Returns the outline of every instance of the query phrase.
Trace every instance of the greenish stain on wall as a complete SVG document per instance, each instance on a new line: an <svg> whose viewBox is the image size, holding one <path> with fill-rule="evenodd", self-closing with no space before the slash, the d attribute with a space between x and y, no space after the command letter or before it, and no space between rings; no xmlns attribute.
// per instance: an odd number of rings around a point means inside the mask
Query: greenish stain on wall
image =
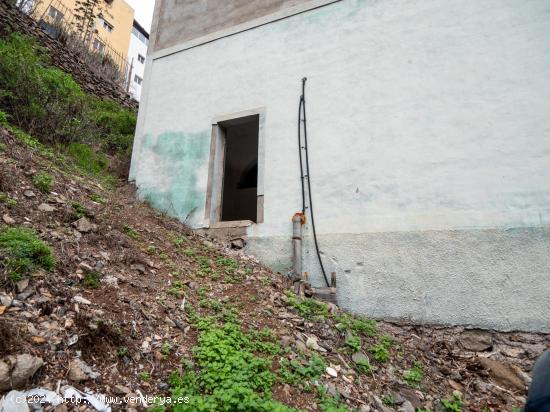
<svg viewBox="0 0 550 412"><path fill-rule="evenodd" d="M136 181L139 197L148 202L155 208L162 211L183 221L193 220L193 216L203 211L206 194L204 190L200 190L198 183L203 176L198 175L200 170L204 170L208 161L210 141L210 135L208 131L196 133L176 132L166 132L156 136L148 135L144 136L139 158L140 166L139 179Z"/></svg>

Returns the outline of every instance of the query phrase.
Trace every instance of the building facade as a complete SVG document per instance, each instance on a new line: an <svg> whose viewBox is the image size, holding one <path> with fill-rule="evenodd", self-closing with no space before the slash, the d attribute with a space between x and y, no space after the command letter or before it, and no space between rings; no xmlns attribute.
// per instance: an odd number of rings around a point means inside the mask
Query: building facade
<svg viewBox="0 0 550 412"><path fill-rule="evenodd" d="M320 255L327 273L336 272L338 302L345 308L377 318L404 319L421 323L451 324L508 330L550 331L550 77L550 3L545 0L501 0L446 2L435 0L278 0L218 2L214 0L157 0L130 174L141 197L196 229L213 232L226 229L247 234L247 250L272 267L286 273L292 265L292 215L303 208L297 137L302 77L308 77L306 88L309 174ZM304 225L303 270L315 286L324 286L312 238L310 208Z"/></svg>
<svg viewBox="0 0 550 412"><path fill-rule="evenodd" d="M138 101L140 101L141 92L143 84L145 69L145 64L149 40L149 33L135 20L134 20L128 55L129 66L128 85L128 90L133 97Z"/></svg>
<svg viewBox="0 0 550 412"><path fill-rule="evenodd" d="M134 18L134 9L123 0L101 0L99 8L95 11L98 15L89 34L87 40L93 50L103 54L109 55L120 68L126 70L126 66ZM43 0L37 2L32 16L36 18L46 31L50 31L55 35L57 24L61 24L65 27L74 29L77 22L75 16L76 0Z"/></svg>

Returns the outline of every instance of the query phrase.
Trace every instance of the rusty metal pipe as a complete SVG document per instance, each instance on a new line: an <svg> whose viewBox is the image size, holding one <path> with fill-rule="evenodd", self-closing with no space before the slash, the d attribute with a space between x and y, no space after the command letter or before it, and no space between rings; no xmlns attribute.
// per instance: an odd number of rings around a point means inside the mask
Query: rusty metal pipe
<svg viewBox="0 0 550 412"><path fill-rule="evenodd" d="M292 221L292 225L293 231L292 235L293 253L293 280L294 282L302 280L302 226L304 222L304 213L298 212L293 215Z"/></svg>

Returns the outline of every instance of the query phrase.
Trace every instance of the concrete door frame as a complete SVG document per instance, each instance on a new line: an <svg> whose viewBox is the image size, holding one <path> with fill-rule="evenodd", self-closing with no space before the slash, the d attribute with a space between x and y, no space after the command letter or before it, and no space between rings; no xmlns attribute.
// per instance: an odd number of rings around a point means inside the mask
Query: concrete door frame
<svg viewBox="0 0 550 412"><path fill-rule="evenodd" d="M208 178L207 186L204 218L207 227L214 228L240 227L263 223L264 219L264 178L265 156L265 131L266 111L265 107L261 107L214 117L212 121L211 143L210 148ZM219 123L255 115L259 115L258 134L258 171L257 194L257 218L256 222L248 221L221 221L221 213L225 156L225 134L223 128Z"/></svg>

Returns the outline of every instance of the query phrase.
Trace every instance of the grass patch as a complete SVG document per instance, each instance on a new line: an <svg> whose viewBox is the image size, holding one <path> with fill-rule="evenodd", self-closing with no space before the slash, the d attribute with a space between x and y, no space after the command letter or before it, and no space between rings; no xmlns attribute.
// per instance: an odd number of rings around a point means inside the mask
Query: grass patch
<svg viewBox="0 0 550 412"><path fill-rule="evenodd" d="M23 228L10 228L0 230L0 250L4 258L1 264L6 271L9 278L13 281L17 281L22 279L28 277L37 270L41 268L49 271L53 269L55 265L55 260L51 248L38 237L34 231Z"/></svg>
<svg viewBox="0 0 550 412"><path fill-rule="evenodd" d="M303 318L315 320L313 319L325 318L328 314L328 309L327 305L316 300L308 298L301 299L295 294L291 291L287 291L288 304L295 309Z"/></svg>
<svg viewBox="0 0 550 412"><path fill-rule="evenodd" d="M105 204L106 202L106 200L98 194L94 193L91 193L89 197L91 201L96 202L94 203Z"/></svg>
<svg viewBox="0 0 550 412"><path fill-rule="evenodd" d="M54 181L53 176L46 172L41 172L37 173L33 178L33 183L38 190L45 194L50 193L52 185L53 185Z"/></svg>
<svg viewBox="0 0 550 412"><path fill-rule="evenodd" d="M184 283L180 281L173 281L171 287L166 292L178 298L184 295L184 290L183 292L184 287Z"/></svg>
<svg viewBox="0 0 550 412"><path fill-rule="evenodd" d="M101 277L102 277L100 273L93 271L89 272L84 276L83 283L84 286L91 289L95 289L99 288L101 281Z"/></svg>
<svg viewBox="0 0 550 412"><path fill-rule="evenodd" d="M339 315L334 315L333 318L337 323L336 326L340 331L345 331L350 330L357 334L365 334L369 336L376 336L377 332L377 326L376 321L360 317L353 316L344 312L343 314Z"/></svg>

